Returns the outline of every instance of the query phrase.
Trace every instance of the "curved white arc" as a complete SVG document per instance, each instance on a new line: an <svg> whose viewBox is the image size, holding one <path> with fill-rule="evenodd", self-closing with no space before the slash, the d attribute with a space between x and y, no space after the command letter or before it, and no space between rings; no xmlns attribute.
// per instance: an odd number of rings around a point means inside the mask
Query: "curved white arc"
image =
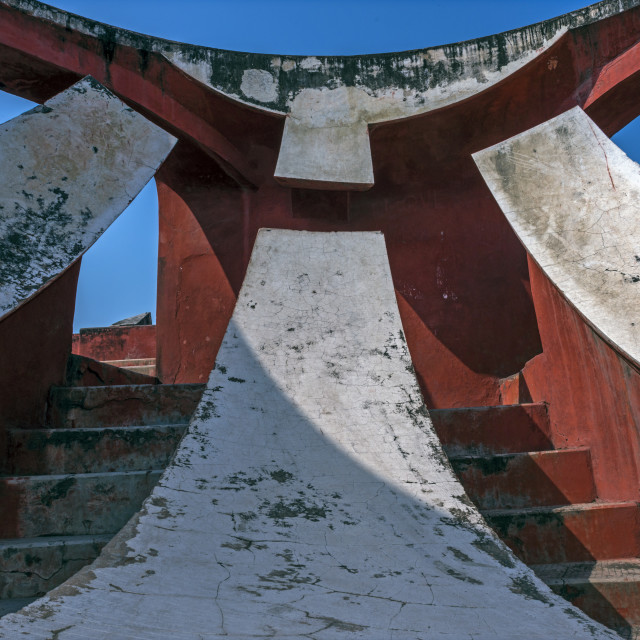
<svg viewBox="0 0 640 640"><path fill-rule="evenodd" d="M55 279L85 252L128 205L152 177L175 143L176 139L134 111L92 78L87 77L40 106L0 126L0 318L16 309Z"/></svg>
<svg viewBox="0 0 640 640"><path fill-rule="evenodd" d="M640 167L610 140L580 108L576 107L541 125L474 155L476 163L499 205L527 250L563 295L605 340L638 366L640 357Z"/></svg>

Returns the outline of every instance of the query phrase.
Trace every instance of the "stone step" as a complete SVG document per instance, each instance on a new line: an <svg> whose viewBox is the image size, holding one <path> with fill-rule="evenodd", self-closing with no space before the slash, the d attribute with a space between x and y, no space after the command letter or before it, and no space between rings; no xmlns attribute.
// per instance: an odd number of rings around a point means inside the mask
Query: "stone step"
<svg viewBox="0 0 640 640"><path fill-rule="evenodd" d="M4 600L0 599L0 617L4 616L4 615L18 611L31 603L38 598L32 597L30 598L24 598L8 599Z"/></svg>
<svg viewBox="0 0 640 640"><path fill-rule="evenodd" d="M0 522L0 538L22 538L39 536L113 534L118 531L138 509L158 480L162 472L156 470L107 473L37 476L16 476L0 478L0 503L4 507Z"/></svg>
<svg viewBox="0 0 640 640"><path fill-rule="evenodd" d="M446 451L449 456L482 455L539 451L553 449L550 434L549 420L546 406L543 402L530 404L429 410L434 427Z"/></svg>
<svg viewBox="0 0 640 640"><path fill-rule="evenodd" d="M450 461L468 495L480 509L513 508L565 505L575 503L588 503L597 499L589 449L566 449L549 451L481 456L450 457Z"/></svg>
<svg viewBox="0 0 640 640"><path fill-rule="evenodd" d="M129 385L102 387L93 386L81 387L53 387L50 393L48 413L48 424L58 428L88 428L118 426L131 426L188 423L198 403L205 385L193 384L183 384L169 385Z"/></svg>
<svg viewBox="0 0 640 640"><path fill-rule="evenodd" d="M129 370L117 367L83 356L71 354L68 360L65 381L66 386L82 387L87 386L101 386L159 384L161 382L154 376L146 375Z"/></svg>
<svg viewBox="0 0 640 640"><path fill-rule="evenodd" d="M104 361L105 364L127 370L133 372L143 374L152 377L156 375L156 358L143 358L141 359L134 359L118 360Z"/></svg>
<svg viewBox="0 0 640 640"><path fill-rule="evenodd" d="M625 558L621 559L594 562L535 565L532 568L541 579L557 593L567 599L594 619L616 630L624 637L633 637L633 633L640 627L640 558Z"/></svg>
<svg viewBox="0 0 640 640"><path fill-rule="evenodd" d="M163 469L168 463L186 427L182 425L167 425L95 428L51 429L11 429L7 434L8 459L3 464L2 473L9 475L42 475Z"/></svg>
<svg viewBox="0 0 640 640"><path fill-rule="evenodd" d="M102 535L96 536L81 535L77 536L55 536L0 540L0 603L9 599L22 599L39 597L59 585L97 557L104 546L111 539L112 535Z"/></svg>
<svg viewBox="0 0 640 640"><path fill-rule="evenodd" d="M126 371L127 370L134 373L145 375L151 377L156 377L156 365L143 365L141 366L132 366L126 367Z"/></svg>
<svg viewBox="0 0 640 640"><path fill-rule="evenodd" d="M139 358L137 359L106 360L105 359L104 363L109 365L114 366L121 368L128 368L138 366L156 366L156 358Z"/></svg>
<svg viewBox="0 0 640 640"><path fill-rule="evenodd" d="M640 556L640 510L637 502L577 504L566 506L482 511L489 524L511 549L527 564L539 564L594 561Z"/></svg>

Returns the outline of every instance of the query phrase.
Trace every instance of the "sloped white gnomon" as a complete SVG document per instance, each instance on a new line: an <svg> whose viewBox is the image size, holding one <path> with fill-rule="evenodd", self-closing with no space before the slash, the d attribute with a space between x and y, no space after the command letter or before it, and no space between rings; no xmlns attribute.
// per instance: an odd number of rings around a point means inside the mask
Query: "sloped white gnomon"
<svg viewBox="0 0 640 640"><path fill-rule="evenodd" d="M279 638L397 640L432 638L616 638L548 590L487 528L451 471L422 401L404 339L382 235L375 233L322 233L264 230L259 234L238 303L201 402L174 459L139 515L111 542L97 562L38 602L0 620L0 638L15 638L25 631L30 639L87 640L130 638Z"/></svg>

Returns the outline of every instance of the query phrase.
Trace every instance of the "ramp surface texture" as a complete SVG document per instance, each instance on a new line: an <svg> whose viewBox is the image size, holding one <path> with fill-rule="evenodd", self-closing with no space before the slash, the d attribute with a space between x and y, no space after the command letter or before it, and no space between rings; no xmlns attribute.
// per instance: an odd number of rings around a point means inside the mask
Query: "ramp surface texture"
<svg viewBox="0 0 640 640"><path fill-rule="evenodd" d="M107 547L98 561L38 602L0 621L0 637L67 640L93 638L359 638L387 640L441 638L616 638L551 592L497 540L467 499L449 467L422 402L403 335L381 233L318 233L264 230L258 236L245 282L204 395L173 461L141 511Z"/></svg>
<svg viewBox="0 0 640 640"><path fill-rule="evenodd" d="M0 277L0 318L13 310L58 276L86 251L125 208L152 177L175 143L173 137L128 107L109 91L89 76L44 104L0 126Z"/></svg>
<svg viewBox="0 0 640 640"><path fill-rule="evenodd" d="M638 222L640 211L640 167L612 142L580 108L576 107L541 125L474 155L477 164L495 198L527 250L565 297L609 343L636 362L640 363L640 233Z"/></svg>

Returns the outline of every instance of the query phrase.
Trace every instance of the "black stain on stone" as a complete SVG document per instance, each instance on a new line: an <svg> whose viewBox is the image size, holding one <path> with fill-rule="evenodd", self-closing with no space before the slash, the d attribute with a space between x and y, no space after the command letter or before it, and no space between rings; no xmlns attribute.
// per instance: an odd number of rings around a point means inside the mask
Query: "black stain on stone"
<svg viewBox="0 0 640 640"><path fill-rule="evenodd" d="M540 591L531 577L525 575L511 579L512 585L509 589L514 593L524 595L526 599L533 599L553 606L548 597Z"/></svg>
<svg viewBox="0 0 640 640"><path fill-rule="evenodd" d="M486 553L499 562L503 566L509 568L514 568L515 564L514 560L509 552L497 542L489 537L489 535L483 534L472 542L473 546Z"/></svg>
<svg viewBox="0 0 640 640"><path fill-rule="evenodd" d="M326 517L329 510L324 506L306 503L303 499L298 499L288 502L281 500L270 506L267 512L267 516L277 521L283 521L287 519L301 517L314 522Z"/></svg>
<svg viewBox="0 0 640 640"><path fill-rule="evenodd" d="M52 112L53 110L52 108L44 105L39 105L32 109L29 113L38 113L47 114Z"/></svg>
<svg viewBox="0 0 640 640"><path fill-rule="evenodd" d="M484 476L500 475L506 472L513 456L507 455L495 455L497 456L477 457L469 457L451 458L450 461L454 469L458 474L462 474L470 468L476 469Z"/></svg>
<svg viewBox="0 0 640 640"><path fill-rule="evenodd" d="M293 474L284 470L280 469L269 473L273 480L275 480L280 483L285 483L293 479Z"/></svg>
<svg viewBox="0 0 640 640"><path fill-rule="evenodd" d="M477 579L462 573L451 567L437 560L434 564L437 568L443 571L448 575L454 578L454 579L476 585L481 585L484 583Z"/></svg>
<svg viewBox="0 0 640 640"><path fill-rule="evenodd" d="M458 549L455 548L448 545L447 549L459 560L466 563L473 563L472 559L466 554Z"/></svg>
<svg viewBox="0 0 640 640"><path fill-rule="evenodd" d="M76 483L76 478L72 476L69 476L54 485L46 491L41 494L40 500L43 505L50 507L53 503L55 501L66 497L69 491Z"/></svg>

